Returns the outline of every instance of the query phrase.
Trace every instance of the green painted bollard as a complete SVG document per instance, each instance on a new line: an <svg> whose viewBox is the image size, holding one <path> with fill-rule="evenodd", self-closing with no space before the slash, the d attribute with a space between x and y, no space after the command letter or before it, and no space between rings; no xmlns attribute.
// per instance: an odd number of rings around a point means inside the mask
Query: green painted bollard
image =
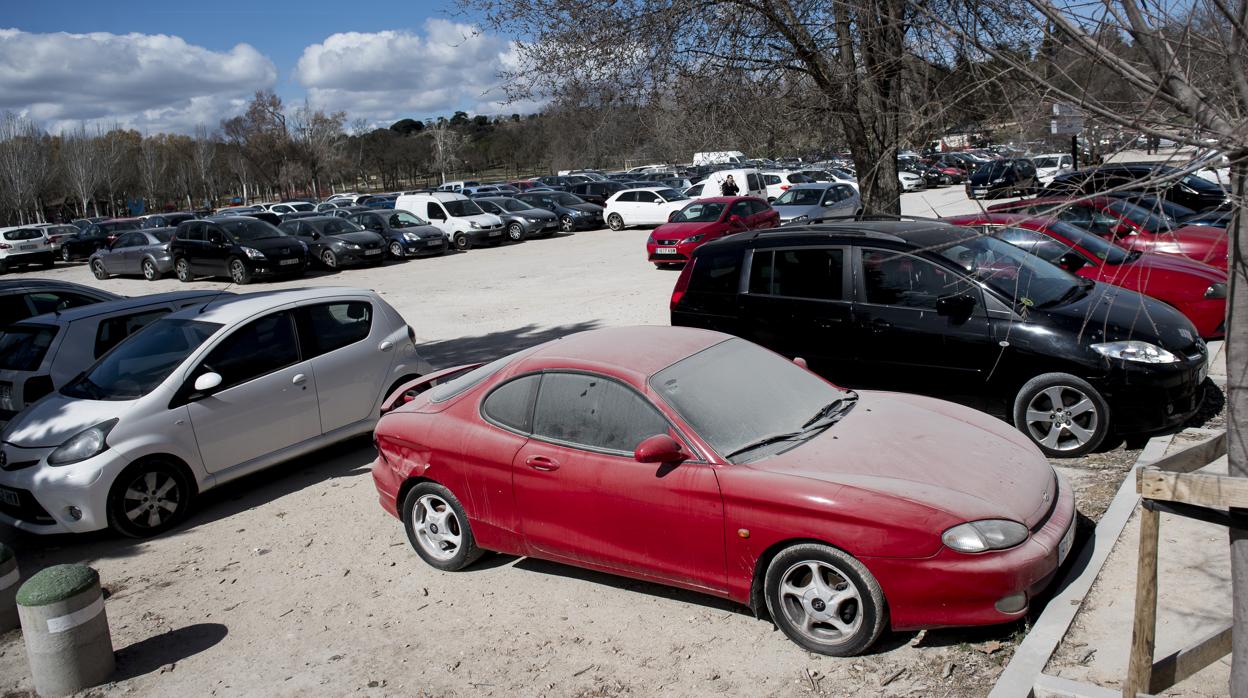
<svg viewBox="0 0 1248 698"><path fill-rule="evenodd" d="M16 597L20 575L15 554L9 547L0 542L0 633L6 632L19 626L18 615L16 605Z"/></svg>
<svg viewBox="0 0 1248 698"><path fill-rule="evenodd" d="M36 693L47 698L63 696L104 682L114 673L115 661L98 573L85 565L60 565L41 570L20 587L16 599L32 677Z"/></svg>

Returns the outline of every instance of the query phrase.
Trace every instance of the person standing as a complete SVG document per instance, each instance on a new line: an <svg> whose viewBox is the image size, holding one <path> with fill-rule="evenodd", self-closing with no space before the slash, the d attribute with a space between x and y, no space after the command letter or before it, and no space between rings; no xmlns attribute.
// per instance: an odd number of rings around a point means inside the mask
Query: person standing
<svg viewBox="0 0 1248 698"><path fill-rule="evenodd" d="M728 175L723 182L721 186L721 196L736 196L739 192L739 186L736 184L732 175Z"/></svg>

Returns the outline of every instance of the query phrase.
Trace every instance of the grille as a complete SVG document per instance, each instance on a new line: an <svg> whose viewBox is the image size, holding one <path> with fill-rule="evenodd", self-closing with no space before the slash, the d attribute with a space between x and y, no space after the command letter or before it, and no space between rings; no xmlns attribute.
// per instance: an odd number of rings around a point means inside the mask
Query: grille
<svg viewBox="0 0 1248 698"><path fill-rule="evenodd" d="M667 246L673 246L678 244L678 240L673 239L671 240L656 240L656 244Z"/></svg>

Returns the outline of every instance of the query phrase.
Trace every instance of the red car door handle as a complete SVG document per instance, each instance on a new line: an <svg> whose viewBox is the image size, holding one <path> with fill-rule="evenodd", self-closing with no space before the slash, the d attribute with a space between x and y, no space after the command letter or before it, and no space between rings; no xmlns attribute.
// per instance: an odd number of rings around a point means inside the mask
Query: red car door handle
<svg viewBox="0 0 1248 698"><path fill-rule="evenodd" d="M558 462L543 456L530 456L525 462L532 468L541 471L550 471L557 470L559 466Z"/></svg>

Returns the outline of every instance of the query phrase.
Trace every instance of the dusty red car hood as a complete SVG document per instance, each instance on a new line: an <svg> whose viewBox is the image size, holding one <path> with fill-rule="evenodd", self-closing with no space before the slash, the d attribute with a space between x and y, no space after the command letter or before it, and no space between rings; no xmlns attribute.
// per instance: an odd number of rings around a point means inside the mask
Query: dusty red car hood
<svg viewBox="0 0 1248 698"><path fill-rule="evenodd" d="M1119 278L1139 277L1142 281L1151 279L1153 272L1163 272L1168 275L1179 275L1188 276L1206 285L1219 282L1226 283L1227 273L1212 266L1187 257L1174 255L1145 252L1137 259L1122 265L1104 265L1099 276L1109 280Z"/></svg>
<svg viewBox="0 0 1248 698"><path fill-rule="evenodd" d="M1054 470L1040 453L1021 433L989 415L949 402L909 394L862 391L857 406L839 422L814 439L790 451L748 464L751 468L872 490L933 506L962 521L996 518L1011 519L1032 527L1046 516L1056 495Z"/></svg>

